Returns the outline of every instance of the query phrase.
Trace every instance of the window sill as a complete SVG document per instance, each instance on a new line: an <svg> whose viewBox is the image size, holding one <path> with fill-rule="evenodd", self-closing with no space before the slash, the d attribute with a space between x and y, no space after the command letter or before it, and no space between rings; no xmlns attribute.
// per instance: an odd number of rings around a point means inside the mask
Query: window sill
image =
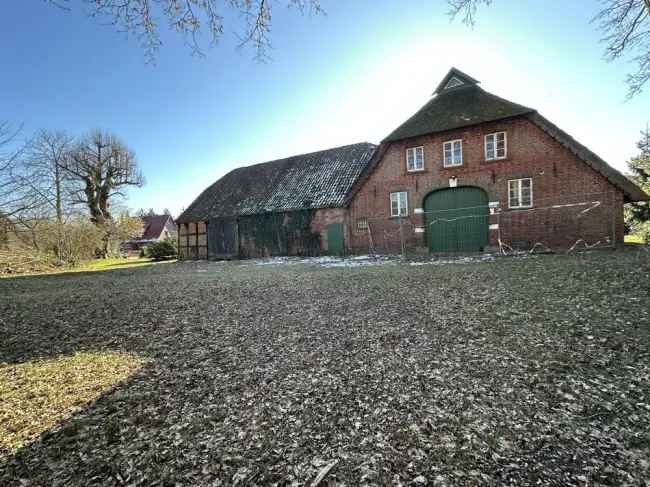
<svg viewBox="0 0 650 487"><path fill-rule="evenodd" d="M411 170L407 169L406 172L408 174L419 173L423 173L427 171L423 168L424 169L417 169Z"/></svg>
<svg viewBox="0 0 650 487"><path fill-rule="evenodd" d="M517 210L528 209L532 209L533 207L533 205L529 205L531 206L514 206L516 207L508 206L509 211L510 210Z"/></svg>
<svg viewBox="0 0 650 487"><path fill-rule="evenodd" d="M502 158L488 159L484 159L482 162L486 164L489 164L499 162L509 161L510 160L507 156Z"/></svg>

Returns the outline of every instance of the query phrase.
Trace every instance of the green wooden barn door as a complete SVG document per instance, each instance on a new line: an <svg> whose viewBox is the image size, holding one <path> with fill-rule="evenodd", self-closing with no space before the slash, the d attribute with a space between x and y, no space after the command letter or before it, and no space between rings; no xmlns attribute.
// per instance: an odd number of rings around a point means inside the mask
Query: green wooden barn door
<svg viewBox="0 0 650 487"><path fill-rule="evenodd" d="M328 253L332 255L342 255L344 252L344 228L343 224L339 223L327 225L327 231Z"/></svg>
<svg viewBox="0 0 650 487"><path fill-rule="evenodd" d="M465 252L480 251L488 244L489 230L489 214L487 194L482 189L474 187L458 187L435 191L426 197L424 206L425 214L427 242L431 252Z"/></svg>

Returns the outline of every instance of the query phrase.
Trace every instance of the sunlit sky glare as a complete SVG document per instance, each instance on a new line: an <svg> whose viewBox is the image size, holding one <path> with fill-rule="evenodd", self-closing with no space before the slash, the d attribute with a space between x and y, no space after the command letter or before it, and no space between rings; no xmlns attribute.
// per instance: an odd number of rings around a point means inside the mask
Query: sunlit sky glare
<svg viewBox="0 0 650 487"><path fill-rule="evenodd" d="M236 15L227 14L224 37L216 47L206 49L206 58L193 57L179 36L164 31L163 45L155 65L147 64L137 40L81 15L81 2L72 1L73 12L60 11L40 1L30 0L3 5L0 35L0 119L22 127L23 139L39 128L62 129L79 136L94 128L106 128L122 138L136 153L147 181L144 188L131 190L127 204L132 208L170 209L175 216L211 183L235 167L362 141L377 143L424 104L452 65L480 81L484 90L533 108L622 171L626 161L635 154L639 132L650 119L650 89L626 102L625 73L635 68L629 59L610 63L604 61L601 35L590 21L598 10L599 1L539 1L495 0L490 8L480 9L474 29L448 18L445 0L420 1L393 0L321 1L326 15L302 15L276 2L272 24L270 62L255 63L252 50L238 49L236 31L242 28Z"/></svg>

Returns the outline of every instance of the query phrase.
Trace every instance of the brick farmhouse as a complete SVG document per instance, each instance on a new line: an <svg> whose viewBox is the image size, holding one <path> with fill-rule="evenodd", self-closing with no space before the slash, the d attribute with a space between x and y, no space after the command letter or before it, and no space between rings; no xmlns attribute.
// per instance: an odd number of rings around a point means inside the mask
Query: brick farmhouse
<svg viewBox="0 0 650 487"><path fill-rule="evenodd" d="M584 245L621 243L624 235L623 203L650 199L634 183L534 110L498 97L479 88L479 82L453 67L437 87L431 100L375 147L367 142L236 169L205 190L178 218L180 255L184 258L232 258L277 255L310 255L376 251L397 252L407 249L436 252L479 251L489 248L567 248L579 242Z"/></svg>

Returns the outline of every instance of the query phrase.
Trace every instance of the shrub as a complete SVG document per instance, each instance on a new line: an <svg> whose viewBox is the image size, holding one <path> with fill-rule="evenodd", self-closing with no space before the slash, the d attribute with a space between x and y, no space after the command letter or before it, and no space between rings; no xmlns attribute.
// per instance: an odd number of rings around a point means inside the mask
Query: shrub
<svg viewBox="0 0 650 487"><path fill-rule="evenodd" d="M69 223L65 224L58 230L56 224L52 224L48 233L50 242L48 246L54 253L59 255L60 260L73 265L85 260L91 259L96 256L96 250L102 246L103 231L95 225L81 218Z"/></svg>
<svg viewBox="0 0 650 487"><path fill-rule="evenodd" d="M650 221L646 221L636 226L634 234L640 237L644 244L650 244Z"/></svg>
<svg viewBox="0 0 650 487"><path fill-rule="evenodd" d="M174 241L170 239L166 239L161 241L155 242L147 246L147 256L155 260L162 260L174 258L177 256L177 249Z"/></svg>

